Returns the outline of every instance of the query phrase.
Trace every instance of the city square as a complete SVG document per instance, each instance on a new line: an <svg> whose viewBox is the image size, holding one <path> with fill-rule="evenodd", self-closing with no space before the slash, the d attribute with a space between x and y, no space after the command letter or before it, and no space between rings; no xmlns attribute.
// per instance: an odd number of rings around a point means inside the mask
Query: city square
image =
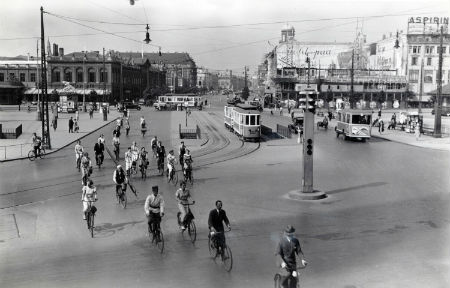
<svg viewBox="0 0 450 288"><path fill-rule="evenodd" d="M30 39L8 39L29 37L22 31L2 35L12 52L0 48L0 110L0 287L15 287L270 287L285 270L304 287L450 287L450 213L450 118L447 114L450 95L450 39L448 35L449 4L435 0L436 10L419 1L408 9L394 1L393 12L367 1L376 8L331 16L330 7L319 13L302 11L295 1L286 1L298 14L283 15L273 3L236 4L233 13L220 16L227 3L204 4L196 16L176 19L155 14L196 10L180 2L157 4L143 0L109 4L105 1L75 4L72 10L53 1L33 6L34 20L25 25L36 26ZM301 248L295 269L289 271L289 259L279 253L283 239L298 239ZM225 230L217 229L212 215L226 210ZM240 18L240 13L257 10L264 16ZM353 2L331 1L332 8L339 10ZM9 11L31 10L22 0ZM139 26L140 32L118 33L126 26ZM194 215L180 222L184 207ZM324 34L335 33L334 37L307 34L322 29ZM158 225L149 222L155 213L161 218ZM183 33L197 40L197 44L182 39ZM121 184L119 175L122 167L127 179ZM157 193L165 199L154 206ZM342 25L352 32L347 35L339 29ZM167 36L173 29L180 39ZM225 41L214 43L221 33ZM314 22L307 30L301 25ZM179 198L186 190L191 196ZM204 45L202 37L213 43ZM226 241L220 244L220 232Z"/></svg>

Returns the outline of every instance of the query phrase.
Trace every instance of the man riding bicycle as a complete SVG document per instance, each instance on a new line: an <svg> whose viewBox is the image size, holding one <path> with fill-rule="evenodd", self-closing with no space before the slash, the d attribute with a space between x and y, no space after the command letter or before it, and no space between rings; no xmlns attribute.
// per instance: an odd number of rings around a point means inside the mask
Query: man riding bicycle
<svg viewBox="0 0 450 288"><path fill-rule="evenodd" d="M117 165L116 169L113 174L113 180L116 185L116 194L118 195L122 190L126 190L127 182L128 179L127 178L123 169L121 165Z"/></svg>
<svg viewBox="0 0 450 288"><path fill-rule="evenodd" d="M186 229L185 221L186 219L185 218L188 212L188 208L184 205L189 203L189 198L191 198L190 191L186 189L186 184L183 180L180 183L180 188L176 191L175 195L178 202L178 206L180 213L179 220L181 224L181 229L184 230Z"/></svg>
<svg viewBox="0 0 450 288"><path fill-rule="evenodd" d="M98 139L102 144L106 144L105 143L104 133L103 135L102 133Z"/></svg>
<svg viewBox="0 0 450 288"><path fill-rule="evenodd" d="M34 153L36 156L41 154L41 148L42 140L40 136L36 136L38 135L35 133L33 133L32 141L33 143L33 147Z"/></svg>
<svg viewBox="0 0 450 288"><path fill-rule="evenodd" d="M159 170L159 167L163 167L162 170L164 170L164 161L166 156L165 147L163 146L162 145L160 141L158 141L157 152L157 166Z"/></svg>
<svg viewBox="0 0 450 288"><path fill-rule="evenodd" d="M142 147L139 155L140 163L139 167L140 166L141 167L143 166L146 170L147 168L149 163L148 162L148 153L145 149L145 147Z"/></svg>
<svg viewBox="0 0 450 288"><path fill-rule="evenodd" d="M304 267L308 263L304 260L304 256L300 246L299 240L294 236L295 229L290 225L288 225L285 230L283 235L279 243L275 254L277 259L277 263L281 268L280 274L281 276L281 282L282 287L288 288L292 288L297 287L298 276L297 267L297 256L301 258L301 262Z"/></svg>
<svg viewBox="0 0 450 288"><path fill-rule="evenodd" d="M92 164L88 154L88 152L83 152L83 156L81 159L82 177L83 182L83 186L86 186L87 184L87 179L90 175L92 172Z"/></svg>
<svg viewBox="0 0 450 288"><path fill-rule="evenodd" d="M101 165L103 163L104 157L104 144L102 143L100 137L97 141L97 142L94 147L95 156L96 162L97 165Z"/></svg>
<svg viewBox="0 0 450 288"><path fill-rule="evenodd" d="M154 157L156 157L157 147L158 142L157 137L158 136L154 136L154 138L152 138L151 143L151 148L153 152Z"/></svg>
<svg viewBox="0 0 450 288"><path fill-rule="evenodd" d="M210 231L211 239L217 249L217 253L220 254L219 249L223 248L225 243L225 239L223 221L227 225L228 229L231 229L230 223L226 215L226 211L222 209L222 201L220 200L215 201L216 209L211 210L209 214L208 223L208 227Z"/></svg>
<svg viewBox="0 0 450 288"><path fill-rule="evenodd" d="M183 161L184 161L183 168L184 175L186 175L186 170L192 170L192 161L193 163L192 156L190 154L190 150L186 149L186 153L184 154Z"/></svg>
<svg viewBox="0 0 450 288"><path fill-rule="evenodd" d="M158 193L158 186L153 186L152 191L153 193L147 196L144 207L145 213L147 217L150 230L153 235L155 228L161 223L161 219L164 215L164 207L165 205L163 197ZM156 239L157 241L160 239Z"/></svg>
<svg viewBox="0 0 450 288"><path fill-rule="evenodd" d="M81 160L83 153L84 150L80 140L78 140L76 145L75 146L75 150L74 148L76 155L76 168L80 169L80 164L79 164Z"/></svg>
<svg viewBox="0 0 450 288"><path fill-rule="evenodd" d="M125 169L127 176L130 176L131 174L131 170L133 159L133 155L131 151L131 147L128 147L127 153L126 151L125 154Z"/></svg>
<svg viewBox="0 0 450 288"><path fill-rule="evenodd" d="M171 150L169 151L169 155L167 155L167 161L168 177L170 180L170 177L172 170L176 169L175 168L176 156L175 158L174 152L175 151Z"/></svg>
<svg viewBox="0 0 450 288"><path fill-rule="evenodd" d="M86 215L88 211L89 207L89 202L95 202L97 199L97 194L96 187L92 184L94 184L92 180L89 180L87 185L83 187L81 200L83 204L83 220L86 220ZM94 207L92 203L91 208L92 209L94 209L95 205Z"/></svg>

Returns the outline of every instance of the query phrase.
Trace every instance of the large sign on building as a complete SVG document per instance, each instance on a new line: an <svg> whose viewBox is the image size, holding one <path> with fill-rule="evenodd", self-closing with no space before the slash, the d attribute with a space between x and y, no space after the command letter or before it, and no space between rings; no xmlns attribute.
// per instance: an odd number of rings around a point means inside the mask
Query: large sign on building
<svg viewBox="0 0 450 288"><path fill-rule="evenodd" d="M449 17L429 17L423 16L425 17L408 17L408 34L436 34L440 33L440 26L444 27L444 33L448 33Z"/></svg>
<svg viewBox="0 0 450 288"><path fill-rule="evenodd" d="M277 56L277 68L279 69L289 67L297 67L295 68L307 67L306 58L309 57L311 67L319 67L327 68L332 66L335 68L340 68L341 59L342 55L352 50L352 43L326 43L320 44L310 43L302 43L295 41L291 42L281 43L277 46L276 52Z"/></svg>

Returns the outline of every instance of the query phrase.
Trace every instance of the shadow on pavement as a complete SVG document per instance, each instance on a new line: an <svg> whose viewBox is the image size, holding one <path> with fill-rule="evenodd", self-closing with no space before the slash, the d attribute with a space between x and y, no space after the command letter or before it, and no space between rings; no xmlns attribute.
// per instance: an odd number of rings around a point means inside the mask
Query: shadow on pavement
<svg viewBox="0 0 450 288"><path fill-rule="evenodd" d="M140 221L136 221L120 223L115 224L109 223L103 223L99 225L96 225L95 230L98 233L103 234L101 233L111 236L117 232L120 231L124 230L127 226L134 226L137 224L144 222L144 220ZM111 233L110 235L108 234Z"/></svg>
<svg viewBox="0 0 450 288"><path fill-rule="evenodd" d="M327 194L335 194L349 191L353 190L357 190L362 188L373 187L382 186L387 184L387 182L375 182L373 183L369 183L367 184L350 187L339 189L327 191L324 192Z"/></svg>

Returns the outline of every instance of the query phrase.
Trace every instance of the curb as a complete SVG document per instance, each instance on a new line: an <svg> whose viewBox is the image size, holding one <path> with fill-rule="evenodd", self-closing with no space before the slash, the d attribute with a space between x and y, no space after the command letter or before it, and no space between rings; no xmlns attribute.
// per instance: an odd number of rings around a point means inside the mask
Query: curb
<svg viewBox="0 0 450 288"><path fill-rule="evenodd" d="M445 151L449 152L449 150L440 148L430 147L415 145L411 143L398 141L399 140L394 140L382 137L383 136L375 135L371 135L371 137L372 137L385 140L386 141L393 142L410 146L418 148L429 149L441 151Z"/></svg>
<svg viewBox="0 0 450 288"><path fill-rule="evenodd" d="M121 117L117 117L112 120L94 130L91 131L87 133L81 137L63 146L51 151L52 152L48 152L44 155L49 155L59 151L65 148L79 140L84 138L101 129L115 121ZM12 161L28 159L28 157L19 157L21 158L16 158L1 160L0 163L6 162L10 162Z"/></svg>

